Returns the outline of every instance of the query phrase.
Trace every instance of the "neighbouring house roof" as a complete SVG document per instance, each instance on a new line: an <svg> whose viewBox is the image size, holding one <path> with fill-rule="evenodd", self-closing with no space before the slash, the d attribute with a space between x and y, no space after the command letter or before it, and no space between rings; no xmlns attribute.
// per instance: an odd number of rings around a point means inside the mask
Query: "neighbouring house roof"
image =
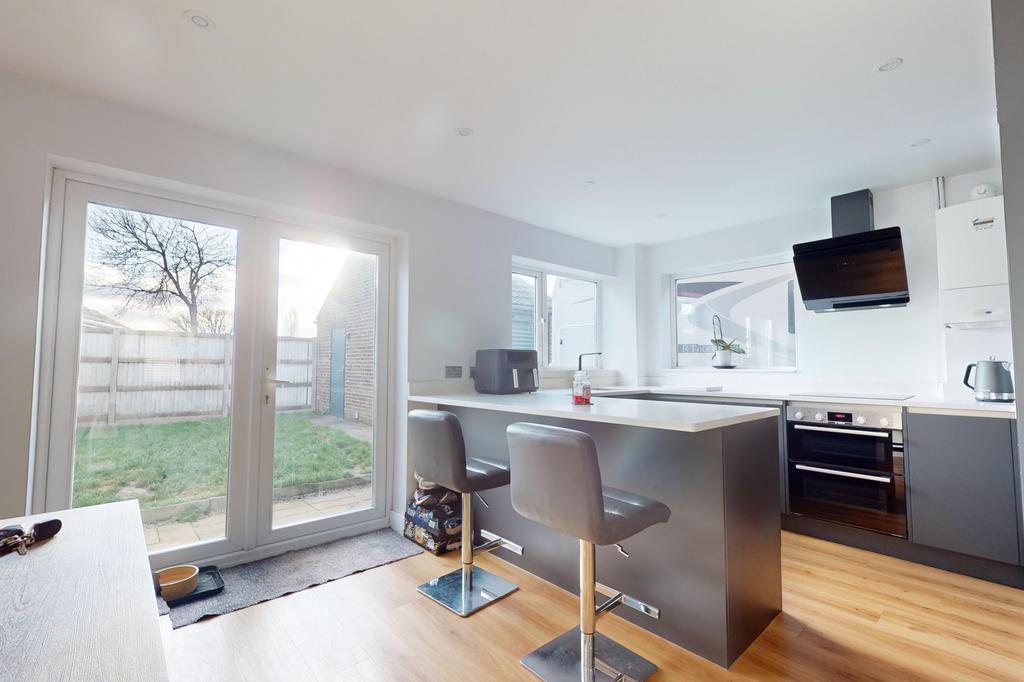
<svg viewBox="0 0 1024 682"><path fill-rule="evenodd" d="M511 308L512 322L512 348L532 349L535 345L536 294L535 287L528 284L520 278L512 277L512 304Z"/></svg>
<svg viewBox="0 0 1024 682"><path fill-rule="evenodd" d="M350 283L350 278L354 277L376 278L375 265L376 267L375 257L358 254L350 254L344 265L338 274L328 294L321 305L314 322L319 325L326 308L341 299L345 292L345 285Z"/></svg>
<svg viewBox="0 0 1024 682"><path fill-rule="evenodd" d="M536 302L535 287L528 284L520 278L512 278L512 304L515 306L527 306L532 308Z"/></svg>
<svg viewBox="0 0 1024 682"><path fill-rule="evenodd" d="M129 327L118 320L97 310L87 307L83 307L82 314L82 330L99 331L114 329L131 329Z"/></svg>

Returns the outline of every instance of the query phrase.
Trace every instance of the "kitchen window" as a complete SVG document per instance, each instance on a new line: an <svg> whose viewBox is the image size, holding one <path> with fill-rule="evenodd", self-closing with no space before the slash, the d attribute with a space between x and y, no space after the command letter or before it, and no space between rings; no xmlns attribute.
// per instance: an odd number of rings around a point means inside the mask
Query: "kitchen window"
<svg viewBox="0 0 1024 682"><path fill-rule="evenodd" d="M511 348L538 350L540 367L576 367L578 354L598 351L598 301L599 287L598 282L540 271L516 270L512 272L512 331Z"/></svg>
<svg viewBox="0 0 1024 682"><path fill-rule="evenodd" d="M744 350L744 354L732 354L739 368L770 370L796 368L796 339L795 316L796 280L792 262L783 263L696 276L672 278L674 366L678 368L708 368L715 349L712 344L714 317L721 321L722 336L728 341L734 340Z"/></svg>

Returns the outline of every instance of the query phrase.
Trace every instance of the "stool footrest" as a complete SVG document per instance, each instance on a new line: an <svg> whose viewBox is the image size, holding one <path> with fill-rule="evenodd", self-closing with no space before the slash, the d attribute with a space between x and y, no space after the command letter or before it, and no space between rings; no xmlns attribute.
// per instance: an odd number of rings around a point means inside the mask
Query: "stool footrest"
<svg viewBox="0 0 1024 682"><path fill-rule="evenodd" d="M613 595L595 608L596 616L610 611L621 605L629 607L654 619L660 619L660 609L640 600L610 588L602 584L596 583L596 591L604 593L609 593Z"/></svg>
<svg viewBox="0 0 1024 682"><path fill-rule="evenodd" d="M524 550L522 546L492 532L482 529L481 528L480 533L485 542L473 548L474 554L488 552L500 548L506 549L522 557Z"/></svg>

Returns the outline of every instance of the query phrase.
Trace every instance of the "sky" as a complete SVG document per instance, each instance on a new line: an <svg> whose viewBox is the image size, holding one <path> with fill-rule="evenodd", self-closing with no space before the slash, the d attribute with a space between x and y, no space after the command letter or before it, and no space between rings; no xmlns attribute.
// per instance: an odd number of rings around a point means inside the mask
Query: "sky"
<svg viewBox="0 0 1024 682"><path fill-rule="evenodd" d="M333 284L351 252L342 249L304 242L280 240L278 302L278 335L290 335L290 311L295 310L297 323L293 335L307 337L315 336L315 319Z"/></svg>
<svg viewBox="0 0 1024 682"><path fill-rule="evenodd" d="M347 250L318 244L282 239L279 243L278 303L277 326L279 335L314 336L316 331L315 319L333 284L351 252ZM123 297L93 287L87 287L83 293L83 305L116 319L131 328L145 330L176 330L173 318L186 312L185 304L176 302L165 308L150 308L136 305L123 311ZM210 308L235 311L235 268L221 270L219 282L222 291L208 304ZM94 282L113 281L117 274L91 259L87 250L85 273L87 281ZM208 230L217 232L229 229L213 226L202 226Z"/></svg>

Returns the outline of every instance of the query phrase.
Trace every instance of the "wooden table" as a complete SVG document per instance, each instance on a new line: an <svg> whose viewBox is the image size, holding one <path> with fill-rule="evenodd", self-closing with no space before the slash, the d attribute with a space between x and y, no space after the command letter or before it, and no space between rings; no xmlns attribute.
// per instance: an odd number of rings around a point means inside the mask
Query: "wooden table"
<svg viewBox="0 0 1024 682"><path fill-rule="evenodd" d="M64 525L54 540L31 547L25 557L13 553L0 558L0 678L14 680L159 681L168 679L158 620L158 614L138 504L135 500L0 521L0 527L19 523L27 528L34 521L57 517Z"/></svg>

